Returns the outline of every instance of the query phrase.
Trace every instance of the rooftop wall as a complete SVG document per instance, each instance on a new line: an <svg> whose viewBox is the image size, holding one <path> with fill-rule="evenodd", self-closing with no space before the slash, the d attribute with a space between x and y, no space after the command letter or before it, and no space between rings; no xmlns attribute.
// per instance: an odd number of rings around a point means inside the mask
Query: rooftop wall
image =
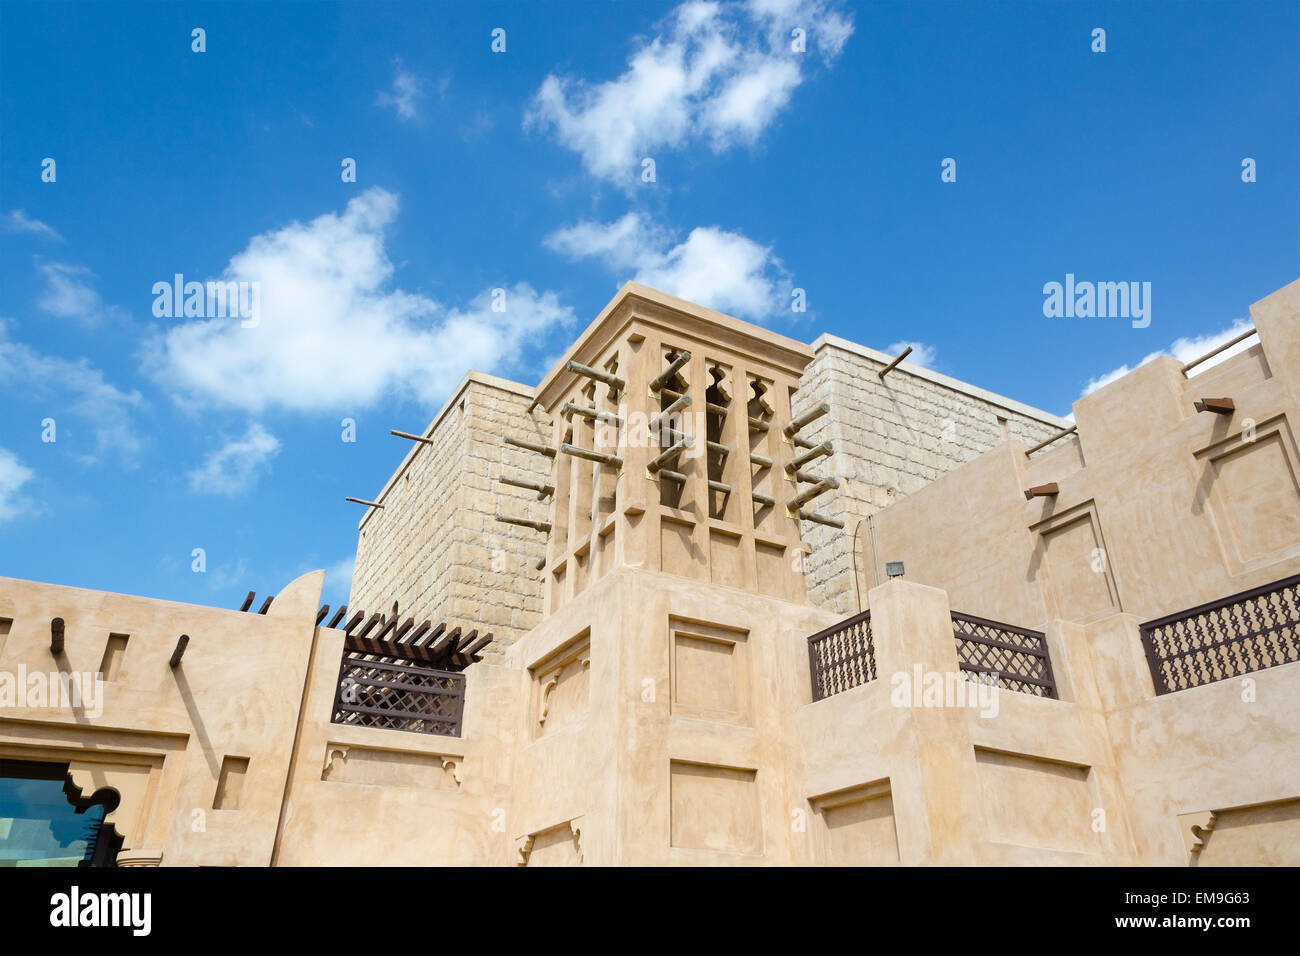
<svg viewBox="0 0 1300 956"><path fill-rule="evenodd" d="M1030 458L1022 442L1007 442L874 516L861 547L876 558L864 563L881 580L885 560L904 560L908 579L947 589L956 607L983 616L1035 625L1054 618L1087 622L1121 611L1149 620L1300 572L1300 470L1295 437L1300 376L1300 285L1298 281L1251 307L1261 343L1203 372L1165 356L1148 363L1075 403L1078 435ZM1230 416L1195 410L1198 399L1227 397L1236 404ZM1056 483L1058 494L1025 500L1026 489Z"/></svg>

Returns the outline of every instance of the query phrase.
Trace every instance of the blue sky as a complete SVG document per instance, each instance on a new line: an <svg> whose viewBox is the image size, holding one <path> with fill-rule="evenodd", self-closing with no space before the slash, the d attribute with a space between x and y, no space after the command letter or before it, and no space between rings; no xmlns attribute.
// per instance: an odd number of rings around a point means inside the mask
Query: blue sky
<svg viewBox="0 0 1300 956"><path fill-rule="evenodd" d="M630 277L806 340L828 331L881 349L909 341L934 369L1060 414L1094 382L1160 351L1193 354L1231 331L1252 302L1300 276L1300 7L1293 3L845 3L817 0L674 4L589 0L569 3L0 3L0 574L233 607L248 589L270 594L307 569L331 568L325 600L343 599L361 510L342 497L374 495L408 448L387 429L420 430L469 366L531 383ZM1151 282L1151 320L1045 317L1043 286L1070 273L1082 280ZM259 283L257 326L229 318L156 316L153 288L175 276ZM956 160L956 182L941 182L943 159ZM342 442L342 419L356 420L356 442ZM506 312L492 311L492 289L505 289ZM794 289L805 291L807 312L790 311ZM343 159L356 160L356 182L342 181ZM1256 182L1242 182L1243 159L1255 160ZM1105 29L1105 52L1093 52L1093 29ZM55 181L41 181L45 158L55 159ZM193 51L193 29L204 29L205 52ZM496 28L505 30L505 52L491 50Z"/></svg>

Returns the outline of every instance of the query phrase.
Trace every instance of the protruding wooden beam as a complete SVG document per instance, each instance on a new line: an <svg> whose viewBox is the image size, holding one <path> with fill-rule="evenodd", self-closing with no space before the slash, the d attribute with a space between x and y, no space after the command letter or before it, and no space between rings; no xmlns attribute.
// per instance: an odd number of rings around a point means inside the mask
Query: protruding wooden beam
<svg viewBox="0 0 1300 956"><path fill-rule="evenodd" d="M757 492L752 492L751 496L754 501L766 507L773 507L775 504L775 499L771 496Z"/></svg>
<svg viewBox="0 0 1300 956"><path fill-rule="evenodd" d="M440 622L433 627L425 637L423 642L424 646L431 646L436 643L447 627L446 622Z"/></svg>
<svg viewBox="0 0 1300 956"><path fill-rule="evenodd" d="M682 439L663 451L649 462L647 464L647 469L652 475L656 473L670 460L685 451L688 446L687 440Z"/></svg>
<svg viewBox="0 0 1300 956"><path fill-rule="evenodd" d="M556 449L526 440L506 436L502 439L506 444L539 454L552 458L556 458Z"/></svg>
<svg viewBox="0 0 1300 956"><path fill-rule="evenodd" d="M494 636L490 633L480 636L472 643L468 643L466 647L460 652L467 657L471 657L483 650L486 646L492 642Z"/></svg>
<svg viewBox="0 0 1300 956"><path fill-rule="evenodd" d="M1072 425L1037 444L1025 452L1026 457L1058 440L1067 436L1077 431L1077 425Z"/></svg>
<svg viewBox="0 0 1300 956"><path fill-rule="evenodd" d="M840 484L839 480L832 476L819 475L806 471L800 470L795 473L794 478L797 483L816 484L820 482L828 482L832 489L837 489Z"/></svg>
<svg viewBox="0 0 1300 956"><path fill-rule="evenodd" d="M751 463L755 464L762 468L769 468L773 467L773 459L763 456L751 453L750 458Z"/></svg>
<svg viewBox="0 0 1300 956"><path fill-rule="evenodd" d="M1254 327L1225 342L1208 352L1183 365L1181 370L1185 375L1192 368L1258 333Z"/></svg>
<svg viewBox="0 0 1300 956"><path fill-rule="evenodd" d="M239 609L242 612L247 612L255 600L256 595L255 591L250 590Z"/></svg>
<svg viewBox="0 0 1300 956"><path fill-rule="evenodd" d="M432 627L431 621L427 620L419 625L411 634L407 643L411 645L416 645Z"/></svg>
<svg viewBox="0 0 1300 956"><path fill-rule="evenodd" d="M52 655L56 656L60 655L64 652L65 640L65 621L60 617L52 618L51 625L51 641L50 648Z"/></svg>
<svg viewBox="0 0 1300 956"><path fill-rule="evenodd" d="M770 431L771 423L757 418L750 417L748 420L748 426L751 431L758 431L765 432Z"/></svg>
<svg viewBox="0 0 1300 956"><path fill-rule="evenodd" d="M345 604L339 608L335 615L328 625L328 627L332 629L337 628L338 624L343 620L347 612L347 605Z"/></svg>
<svg viewBox="0 0 1300 956"><path fill-rule="evenodd" d="M181 634L169 660L169 667L174 670L181 662L182 658L190 639L187 634Z"/></svg>
<svg viewBox="0 0 1300 956"><path fill-rule="evenodd" d="M590 407L578 405L572 402L566 402L562 409L561 414L567 416L574 414L592 420L621 425L623 420L616 414L608 411L601 411Z"/></svg>
<svg viewBox="0 0 1300 956"><path fill-rule="evenodd" d="M1230 398L1203 398L1195 402L1194 406L1197 412L1210 412L1223 415L1232 415L1235 411L1235 402Z"/></svg>
<svg viewBox="0 0 1300 956"><path fill-rule="evenodd" d="M807 511L801 509L797 514L800 519L820 524L826 526L838 529L843 529L846 523L841 519L831 517Z"/></svg>
<svg viewBox="0 0 1300 956"><path fill-rule="evenodd" d="M319 626L324 618L329 614L330 607L327 603L319 609L315 622L316 626Z"/></svg>
<svg viewBox="0 0 1300 956"><path fill-rule="evenodd" d="M345 500L350 502L359 503L370 507L382 509L386 506L377 502L372 501L349 496L345 496Z"/></svg>
<svg viewBox="0 0 1300 956"><path fill-rule="evenodd" d="M345 627L345 631L350 633L353 630L365 619L365 611L357 611L347 623Z"/></svg>
<svg viewBox="0 0 1300 956"><path fill-rule="evenodd" d="M382 619L382 615L375 613L356 634L356 637L364 639L375 626L379 624Z"/></svg>
<svg viewBox="0 0 1300 956"><path fill-rule="evenodd" d="M502 476L498 479L499 483L514 487L535 491L542 497L553 495L555 490L553 485L513 478L506 476Z"/></svg>
<svg viewBox="0 0 1300 956"><path fill-rule="evenodd" d="M878 371L878 377L883 380L886 374L895 369L913 350L912 346L907 346L902 353L895 358L884 368Z"/></svg>
<svg viewBox="0 0 1300 956"><path fill-rule="evenodd" d="M1035 497L1050 497L1059 494L1059 488L1058 483L1053 482L1035 486L1033 486L1024 492L1026 500L1031 500Z"/></svg>
<svg viewBox="0 0 1300 956"><path fill-rule="evenodd" d="M819 444L797 456L786 466L787 473L793 474L804 465L819 457L833 455L833 445L829 440Z"/></svg>
<svg viewBox="0 0 1300 956"><path fill-rule="evenodd" d="M531 519L508 516L497 513L495 519L504 523L523 527L527 527L541 532L548 533L552 530L552 526L549 522L541 521L535 521Z"/></svg>
<svg viewBox="0 0 1300 956"><path fill-rule="evenodd" d="M658 393L673 378L675 374L691 360L691 352L683 350L678 355L664 370L649 383L649 391Z"/></svg>
<svg viewBox="0 0 1300 956"><path fill-rule="evenodd" d="M653 431L659 428L660 423L670 418L679 411L691 405L692 401L691 396L682 394L669 405L664 408L648 422L647 429Z"/></svg>
<svg viewBox="0 0 1300 956"><path fill-rule="evenodd" d="M835 478L825 477L813 485L799 492L791 501L789 507L793 509L797 509L822 494L838 487L838 482Z"/></svg>
<svg viewBox="0 0 1300 956"><path fill-rule="evenodd" d="M623 458L610 454L606 454L567 443L563 443L560 450L566 454L618 468L623 468Z"/></svg>
<svg viewBox="0 0 1300 956"><path fill-rule="evenodd" d="M390 429L390 434L399 437L428 445L432 445L436 444L434 440L430 438L401 431L394 429Z"/></svg>
<svg viewBox="0 0 1300 956"><path fill-rule="evenodd" d="M399 620L395 617L383 624L374 639L381 641L387 640L387 635L396 630Z"/></svg>
<svg viewBox="0 0 1300 956"><path fill-rule="evenodd" d="M271 607L274 600L274 595L267 597L258 612L259 615L265 615Z"/></svg>
<svg viewBox="0 0 1300 956"><path fill-rule="evenodd" d="M541 557L534 565L534 569L539 571L543 569L546 565L547 558Z"/></svg>
<svg viewBox="0 0 1300 956"><path fill-rule="evenodd" d="M727 414L730 410L728 406L706 401L705 404L707 411L719 414ZM674 390L665 388L660 391L660 396L672 399L677 399L683 397L684 393L680 393Z"/></svg>
<svg viewBox="0 0 1300 956"><path fill-rule="evenodd" d="M461 627L456 627L446 633L442 637L432 648L432 652L435 657L441 657L450 653L454 648L461 633Z"/></svg>
<svg viewBox="0 0 1300 956"><path fill-rule="evenodd" d="M408 618L401 626L397 628L393 635L392 641L396 642L401 642L407 633L414 628L415 622L413 618Z"/></svg>
<svg viewBox="0 0 1300 956"><path fill-rule="evenodd" d="M790 437L807 425L830 412L830 404L822 402L790 421L783 430L786 437Z"/></svg>
<svg viewBox="0 0 1300 956"><path fill-rule="evenodd" d="M601 371L572 360L566 364L566 369L601 382L607 385L614 391L619 391L626 387L625 380L611 373Z"/></svg>

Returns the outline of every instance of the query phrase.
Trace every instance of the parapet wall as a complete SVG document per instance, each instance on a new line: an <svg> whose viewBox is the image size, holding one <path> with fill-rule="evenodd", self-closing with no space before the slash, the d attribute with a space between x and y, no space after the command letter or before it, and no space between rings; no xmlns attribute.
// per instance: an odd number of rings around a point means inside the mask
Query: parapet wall
<svg viewBox="0 0 1300 956"><path fill-rule="evenodd" d="M1300 282L1293 283L1251 307L1260 343L1216 365L1188 369L1170 356L1159 357L1075 403L1078 434L1032 456L1013 439L876 514L864 539L864 589L882 578L885 560L904 561L908 579L947 590L955 606L977 615L1035 626L1053 618L1087 623L1122 611L1146 621L1300 573L1300 464L1294 432L1300 413ZM1230 413L1196 410L1204 398L1231 399ZM1037 488L1041 492L1028 501L1025 492Z"/></svg>

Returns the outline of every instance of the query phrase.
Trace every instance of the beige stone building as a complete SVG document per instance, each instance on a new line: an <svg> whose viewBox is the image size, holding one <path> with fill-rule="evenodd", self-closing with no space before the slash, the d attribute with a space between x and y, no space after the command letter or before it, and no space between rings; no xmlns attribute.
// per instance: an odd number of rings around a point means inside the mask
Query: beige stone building
<svg viewBox="0 0 1300 956"><path fill-rule="evenodd" d="M622 289L535 389L470 372L373 501L362 518L350 609L317 609L324 572L306 574L261 606L228 611L0 578L0 779L48 794L46 816L0 816L0 864L270 865L371 864L443 865L1296 864L1300 832L1300 467L1293 430L1300 412L1300 281L1255 304L1252 347L1217 365L1157 359L1075 403L1076 424L828 335L808 345L633 284ZM88 839L68 839L72 814L93 824Z"/></svg>

